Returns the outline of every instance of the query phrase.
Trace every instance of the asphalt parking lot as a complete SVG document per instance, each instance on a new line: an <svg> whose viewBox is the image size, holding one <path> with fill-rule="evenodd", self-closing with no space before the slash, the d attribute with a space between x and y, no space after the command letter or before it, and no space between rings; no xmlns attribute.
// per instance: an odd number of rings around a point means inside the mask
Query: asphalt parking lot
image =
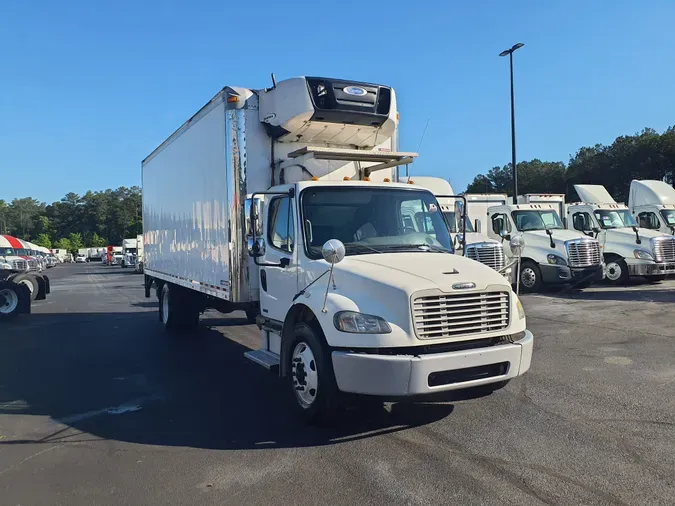
<svg viewBox="0 0 675 506"><path fill-rule="evenodd" d="M381 410L347 413L333 429L299 426L286 409L285 392L277 379L242 356L245 349L257 346L258 330L237 316L207 315L201 333L189 339L168 339L157 323L156 300L143 298L142 277L127 269L89 264L67 265L51 269L52 291L47 301L35 303L32 314L0 327L0 503L4 505L181 504L243 504L352 505L411 504L513 505L544 504L673 505L675 496L675 280L653 285L636 283L622 289L592 288L582 292L556 292L522 297L530 328L535 336L535 354L530 372L488 397L439 404L393 405Z"/></svg>

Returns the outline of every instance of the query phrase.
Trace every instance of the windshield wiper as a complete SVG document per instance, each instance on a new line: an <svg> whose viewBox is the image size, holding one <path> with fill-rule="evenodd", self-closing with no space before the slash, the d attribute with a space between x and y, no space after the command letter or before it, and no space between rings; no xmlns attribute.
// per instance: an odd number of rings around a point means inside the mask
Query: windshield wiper
<svg viewBox="0 0 675 506"><path fill-rule="evenodd" d="M407 245L403 244L382 246L383 250L400 250L423 251L439 252L448 253L453 253L452 250L442 247L421 243L423 244L411 244Z"/></svg>
<svg viewBox="0 0 675 506"><path fill-rule="evenodd" d="M345 248L349 254L350 250L358 250L356 251L351 251L354 253L358 253L359 249L361 253L365 250L366 251L376 253L381 255L382 251L366 245L362 244L346 243Z"/></svg>

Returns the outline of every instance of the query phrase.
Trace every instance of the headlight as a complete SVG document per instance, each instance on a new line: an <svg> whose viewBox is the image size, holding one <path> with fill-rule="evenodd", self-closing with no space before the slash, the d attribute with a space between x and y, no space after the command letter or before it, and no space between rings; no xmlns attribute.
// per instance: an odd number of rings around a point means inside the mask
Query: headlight
<svg viewBox="0 0 675 506"><path fill-rule="evenodd" d="M387 322L380 317L351 311L343 311L335 314L334 319L334 325L336 329L342 332L353 333L382 334L391 333L391 328Z"/></svg>
<svg viewBox="0 0 675 506"><path fill-rule="evenodd" d="M0 263L0 269L5 269L9 270L13 269L12 265L8 263Z"/></svg>
<svg viewBox="0 0 675 506"><path fill-rule="evenodd" d="M562 257L557 255L551 254L547 254L547 259L549 264L560 265L567 265L567 261Z"/></svg>
<svg viewBox="0 0 675 506"><path fill-rule="evenodd" d="M521 319L521 320L525 318L525 312L521 302L519 298L514 294L516 298L516 305L519 319Z"/></svg>
<svg viewBox="0 0 675 506"><path fill-rule="evenodd" d="M654 259L652 255L649 251L643 250L637 249L639 250L634 250L634 254L635 258L640 259L653 261Z"/></svg>

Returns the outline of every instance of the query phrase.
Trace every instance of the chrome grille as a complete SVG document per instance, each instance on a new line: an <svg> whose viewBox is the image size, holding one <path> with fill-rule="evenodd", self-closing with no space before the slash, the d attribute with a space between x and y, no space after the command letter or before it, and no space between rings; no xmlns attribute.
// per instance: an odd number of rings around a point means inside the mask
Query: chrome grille
<svg viewBox="0 0 675 506"><path fill-rule="evenodd" d="M502 245L497 243L492 244L488 243L467 245L467 257L489 266L495 270L499 270L503 268L505 264L505 259Z"/></svg>
<svg viewBox="0 0 675 506"><path fill-rule="evenodd" d="M660 237L652 239L653 244L652 245L656 262L671 262L675 261L675 238L671 237Z"/></svg>
<svg viewBox="0 0 675 506"><path fill-rule="evenodd" d="M38 265L36 260L30 259L28 259L27 262L29 270L36 270L38 269Z"/></svg>
<svg viewBox="0 0 675 506"><path fill-rule="evenodd" d="M501 330L507 328L509 323L509 292L482 292L480 293L445 294L422 295L415 297L412 304L413 310L413 319L417 336L421 339L431 339L446 338Z"/></svg>
<svg viewBox="0 0 675 506"><path fill-rule="evenodd" d="M25 260L16 260L12 261L12 266L14 270L25 271L27 270L27 264Z"/></svg>
<svg viewBox="0 0 675 506"><path fill-rule="evenodd" d="M569 260L570 267L587 267L601 264L601 255L598 241L588 239L590 240L580 240L568 241L566 244Z"/></svg>

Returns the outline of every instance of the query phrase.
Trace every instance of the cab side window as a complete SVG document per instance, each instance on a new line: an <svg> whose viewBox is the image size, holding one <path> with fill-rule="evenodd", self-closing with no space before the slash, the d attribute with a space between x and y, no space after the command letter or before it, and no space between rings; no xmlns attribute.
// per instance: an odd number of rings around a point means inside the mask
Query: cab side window
<svg viewBox="0 0 675 506"><path fill-rule="evenodd" d="M293 215L289 197L277 197L271 201L269 208L269 223L270 223L268 240L271 246L277 249L290 253L294 250L294 228Z"/></svg>
<svg viewBox="0 0 675 506"><path fill-rule="evenodd" d="M573 225L574 229L578 230L583 232L592 230L592 222L590 214L586 212L578 212L573 214Z"/></svg>
<svg viewBox="0 0 675 506"><path fill-rule="evenodd" d="M500 235L501 231L510 232L511 230L510 224L506 214L494 214L491 218L492 225L492 229L495 234Z"/></svg>
<svg viewBox="0 0 675 506"><path fill-rule="evenodd" d="M638 223L640 227L649 229L658 230L660 227L658 218L654 212L643 212L638 215Z"/></svg>

